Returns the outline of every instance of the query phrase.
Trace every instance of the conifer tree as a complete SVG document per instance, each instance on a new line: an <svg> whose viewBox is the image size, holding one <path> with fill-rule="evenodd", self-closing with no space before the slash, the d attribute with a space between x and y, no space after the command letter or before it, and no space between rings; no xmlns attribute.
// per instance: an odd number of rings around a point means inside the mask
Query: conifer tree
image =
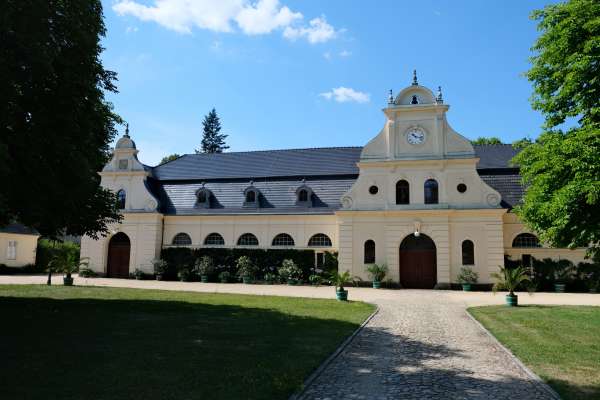
<svg viewBox="0 0 600 400"><path fill-rule="evenodd" d="M220 120L214 107L205 117L203 123L203 136L201 144L201 150L196 150L196 153L221 153L230 147L226 145L225 140L228 135L220 133L221 129Z"/></svg>

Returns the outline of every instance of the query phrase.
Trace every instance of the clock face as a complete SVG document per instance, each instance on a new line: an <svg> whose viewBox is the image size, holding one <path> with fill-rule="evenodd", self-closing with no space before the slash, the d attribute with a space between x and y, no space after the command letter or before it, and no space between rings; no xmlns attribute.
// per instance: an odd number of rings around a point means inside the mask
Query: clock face
<svg viewBox="0 0 600 400"><path fill-rule="evenodd" d="M425 140L425 133L422 129L418 128L413 128L409 129L406 136L407 138L408 143L412 144L413 145L422 144Z"/></svg>

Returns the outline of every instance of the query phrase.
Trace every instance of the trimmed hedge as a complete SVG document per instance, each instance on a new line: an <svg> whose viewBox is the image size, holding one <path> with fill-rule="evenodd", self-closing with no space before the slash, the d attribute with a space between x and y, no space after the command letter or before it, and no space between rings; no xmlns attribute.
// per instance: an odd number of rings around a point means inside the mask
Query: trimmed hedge
<svg viewBox="0 0 600 400"><path fill-rule="evenodd" d="M279 268L283 260L290 259L294 261L303 271L303 279L306 280L311 273L311 268L314 268L315 256L315 250L277 249L207 248L192 249L184 247L172 247L161 250L161 258L167 262L168 266L167 273L163 275L163 279L176 279L178 271L182 269L193 269L195 261L205 255L211 257L215 265L216 269L211 279L215 279L218 274L223 271L229 271L234 277L237 272L235 264L238 258L242 256L248 256L259 268L257 279L262 279L264 274L268 268L273 267Z"/></svg>

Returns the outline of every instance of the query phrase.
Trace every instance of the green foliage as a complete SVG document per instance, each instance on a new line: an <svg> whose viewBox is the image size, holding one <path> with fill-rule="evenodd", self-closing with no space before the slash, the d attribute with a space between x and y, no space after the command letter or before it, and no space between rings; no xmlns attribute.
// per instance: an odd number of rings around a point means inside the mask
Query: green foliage
<svg viewBox="0 0 600 400"><path fill-rule="evenodd" d="M293 260L287 259L282 261L282 265L278 271L279 275L285 280L294 279L292 280L297 280L302 278L302 270L295 264Z"/></svg>
<svg viewBox="0 0 600 400"><path fill-rule="evenodd" d="M532 144L534 142L529 138L523 138L518 140L517 140L512 143L512 147L516 149L522 149Z"/></svg>
<svg viewBox="0 0 600 400"><path fill-rule="evenodd" d="M163 275L168 272L168 264L165 260L159 259L154 259L152 262L154 270L155 275Z"/></svg>
<svg viewBox="0 0 600 400"><path fill-rule="evenodd" d="M117 222L122 218L116 207L116 197L112 192L101 187L98 173L109 159L109 146L116 134L116 125L122 121L105 98L106 93L116 93L116 73L104 69L100 56L102 49L100 41L105 35L101 1L7 0L2 2L0 25L0 41L2 45L0 60L0 169L0 181L6 183L0 192L0 226L15 220L39 231L43 236L54 238L64 233L76 235L88 234L94 237L108 232L107 224Z"/></svg>
<svg viewBox="0 0 600 400"><path fill-rule="evenodd" d="M324 257L324 263L323 267L324 271L330 273L338 270L338 252L325 252Z"/></svg>
<svg viewBox="0 0 600 400"><path fill-rule="evenodd" d="M385 263L380 265L376 264L372 264L367 266L367 271L371 277L373 281L382 282L385 277L388 271L388 267Z"/></svg>
<svg viewBox="0 0 600 400"><path fill-rule="evenodd" d="M278 281L279 279L278 275L270 272L268 272L264 274L264 279L266 282L273 283Z"/></svg>
<svg viewBox="0 0 600 400"><path fill-rule="evenodd" d="M482 137L478 137L477 139L473 140L471 140L471 144L474 145L491 145L502 144L502 142L499 138L495 137L488 137L490 138Z"/></svg>
<svg viewBox="0 0 600 400"><path fill-rule="evenodd" d="M478 274L472 268L468 267L462 267L459 272L458 276L457 277L457 281L462 284L473 284L477 283L478 279Z"/></svg>
<svg viewBox="0 0 600 400"><path fill-rule="evenodd" d="M47 270L50 272L63 272L68 278L72 274L77 272L81 266L87 268L89 264L89 258L85 257L80 259L79 254L75 254L67 248L62 248L55 253L52 259L48 264Z"/></svg>
<svg viewBox="0 0 600 400"><path fill-rule="evenodd" d="M36 268L38 272L46 271L52 259L56 257L59 253L66 252L72 254L73 258L78 259L80 254L80 248L78 244L71 242L62 242L45 239L38 240L36 255Z"/></svg>
<svg viewBox="0 0 600 400"><path fill-rule="evenodd" d="M174 154L169 155L162 158L159 164L159 165L162 164L172 161L182 156L174 152Z"/></svg>
<svg viewBox="0 0 600 400"><path fill-rule="evenodd" d="M316 285L317 286L323 283L323 279L324 278L317 274L313 274L309 276L308 280L312 285Z"/></svg>
<svg viewBox="0 0 600 400"><path fill-rule="evenodd" d="M514 295L514 292L520 284L529 281L526 269L522 267L512 268L500 267L500 273L495 272L491 274L491 278L497 279L492 288L493 292L495 293L499 290L508 290L510 295Z"/></svg>
<svg viewBox="0 0 600 400"><path fill-rule="evenodd" d="M228 135L220 133L221 129L220 120L214 107L205 117L203 123L203 136L201 144L201 151L196 150L196 153L221 153L230 147L224 143Z"/></svg>
<svg viewBox="0 0 600 400"><path fill-rule="evenodd" d="M237 271L238 276L242 278L246 277L247 278L255 278L257 271L257 267L248 256L240 256L236 263Z"/></svg>
<svg viewBox="0 0 600 400"><path fill-rule="evenodd" d="M351 276L350 272L346 270L345 272L340 273L336 271L330 274L330 278L331 284L335 286L336 290L340 290L340 291L344 290L345 286L355 281L353 277Z"/></svg>
<svg viewBox="0 0 600 400"><path fill-rule="evenodd" d="M231 273L228 271L223 271L219 273L218 277L221 282L228 282L231 278Z"/></svg>
<svg viewBox="0 0 600 400"><path fill-rule="evenodd" d="M207 256L203 256L196 261L194 270L198 275L203 276L207 276L213 274L215 269L213 261L211 257Z"/></svg>
<svg viewBox="0 0 600 400"><path fill-rule="evenodd" d="M534 54L531 58L532 67L526 75L533 84L534 92L531 100L533 108L542 112L545 118L545 130L534 143L524 148L514 160L520 167L524 184L528 187L523 203L515 209L521 219L533 230L537 232L542 240L555 247L591 247L590 252L595 253L600 245L600 214L599 210L600 188L600 109L600 19L600 3L592 0L572 0L561 3L550 5L533 13L532 18L538 21L538 29L542 33L533 47ZM566 121L574 125L564 133L560 128Z"/></svg>
<svg viewBox="0 0 600 400"><path fill-rule="evenodd" d="M86 278L91 278L98 277L98 274L94 271L88 268L81 268L78 273L79 277Z"/></svg>
<svg viewBox="0 0 600 400"><path fill-rule="evenodd" d="M311 268L313 268L315 259L314 250L278 249L208 248L191 249L187 247L172 247L161 250L161 258L167 262L168 266L164 279L175 279L178 269L182 266L193 266L196 260L206 255L210 257L217 266L216 273L226 270L235 275L237 274L236 263L237 259L242 256L248 256L258 268L256 278L261 279L266 272L270 272L275 273L277 268L282 265L283 260L290 259L303 271L302 275L302 279L307 279L311 272ZM273 266L273 270L269 269Z"/></svg>
<svg viewBox="0 0 600 400"><path fill-rule="evenodd" d="M130 277L140 280L144 279L146 276L146 275L141 269L137 268L136 268L133 273L130 274Z"/></svg>

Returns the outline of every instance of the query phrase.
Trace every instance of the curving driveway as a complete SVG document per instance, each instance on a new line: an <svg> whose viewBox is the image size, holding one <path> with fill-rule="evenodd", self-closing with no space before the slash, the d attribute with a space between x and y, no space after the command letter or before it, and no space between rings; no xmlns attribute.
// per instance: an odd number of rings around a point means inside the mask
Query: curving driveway
<svg viewBox="0 0 600 400"><path fill-rule="evenodd" d="M311 382L299 398L306 399L554 399L554 393L532 377L466 314L465 308L472 305L502 304L504 295L479 292L465 293L457 291L409 290L377 290L365 288L350 288L350 299L373 302L379 306L379 311L340 354ZM98 278L90 279L76 278L76 285L111 286L222 293L235 293L305 297L334 298L332 287L296 287L284 286L143 281ZM539 293L532 296L520 294L521 304L577 304L600 305L600 295ZM0 276L0 284L23 283L45 283L44 276ZM55 283L61 281L57 275Z"/></svg>

